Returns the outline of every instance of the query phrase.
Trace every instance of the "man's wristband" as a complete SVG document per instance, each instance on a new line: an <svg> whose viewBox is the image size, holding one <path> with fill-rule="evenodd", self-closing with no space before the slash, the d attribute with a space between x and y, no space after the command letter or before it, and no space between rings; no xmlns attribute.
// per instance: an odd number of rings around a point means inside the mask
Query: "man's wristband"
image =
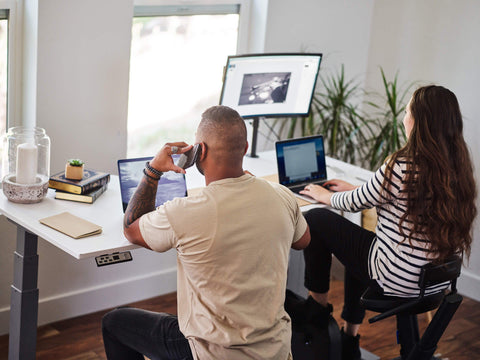
<svg viewBox="0 0 480 360"><path fill-rule="evenodd" d="M148 161L147 161L145 165L147 170L152 174L156 176L157 178L150 176L146 173L145 168L144 170L144 174L151 178L155 180L159 180L160 178L163 174L164 173L156 169L151 166L150 165Z"/></svg>
<svg viewBox="0 0 480 360"><path fill-rule="evenodd" d="M159 177L155 177L151 175L148 174L145 168L143 170L144 175L153 180L157 181L161 178Z"/></svg>

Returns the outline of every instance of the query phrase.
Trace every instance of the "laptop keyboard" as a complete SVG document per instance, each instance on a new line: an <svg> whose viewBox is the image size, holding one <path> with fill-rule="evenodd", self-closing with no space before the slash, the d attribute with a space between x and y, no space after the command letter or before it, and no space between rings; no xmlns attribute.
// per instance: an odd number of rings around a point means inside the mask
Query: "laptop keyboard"
<svg viewBox="0 0 480 360"><path fill-rule="evenodd" d="M299 194L301 190L303 190L307 184L303 184L301 185L289 187L290 190L295 193ZM312 184L314 184L322 186L327 180L323 180L323 181L316 182L312 182Z"/></svg>
<svg viewBox="0 0 480 360"><path fill-rule="evenodd" d="M305 188L305 185L300 186L290 187L289 189L293 192L298 194L299 192Z"/></svg>

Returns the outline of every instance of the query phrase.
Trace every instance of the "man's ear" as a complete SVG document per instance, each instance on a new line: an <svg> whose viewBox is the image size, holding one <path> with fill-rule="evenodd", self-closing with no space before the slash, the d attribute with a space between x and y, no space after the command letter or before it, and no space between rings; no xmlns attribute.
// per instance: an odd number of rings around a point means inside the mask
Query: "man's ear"
<svg viewBox="0 0 480 360"><path fill-rule="evenodd" d="M203 161L205 159L207 151L207 147L205 143L204 142L200 142L201 152L198 159L199 161Z"/></svg>
<svg viewBox="0 0 480 360"><path fill-rule="evenodd" d="M244 152L244 156L247 152L249 147L249 144L247 140Z"/></svg>

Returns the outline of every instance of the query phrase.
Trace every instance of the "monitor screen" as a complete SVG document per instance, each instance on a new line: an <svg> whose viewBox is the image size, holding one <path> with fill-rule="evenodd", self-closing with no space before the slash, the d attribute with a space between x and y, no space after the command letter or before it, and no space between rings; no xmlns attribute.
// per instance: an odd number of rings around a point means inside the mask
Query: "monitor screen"
<svg viewBox="0 0 480 360"><path fill-rule="evenodd" d="M226 64L224 81L221 95L220 104L236 109L242 117L247 118L295 115L302 116L308 115L318 75L322 54L315 54L300 53L296 54L257 54L251 55L229 56Z"/></svg>

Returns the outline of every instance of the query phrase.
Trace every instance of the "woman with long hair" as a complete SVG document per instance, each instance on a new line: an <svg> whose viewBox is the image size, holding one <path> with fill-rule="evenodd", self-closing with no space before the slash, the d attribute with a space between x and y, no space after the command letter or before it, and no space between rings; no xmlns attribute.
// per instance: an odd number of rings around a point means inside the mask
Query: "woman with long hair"
<svg viewBox="0 0 480 360"><path fill-rule="evenodd" d="M378 219L375 232L371 232L326 209L314 209L305 214L311 233L311 244L304 250L305 264L305 285L309 291L309 297L301 307L306 320L314 323L318 326L326 326L332 308L328 301L331 261L331 254L335 255L345 266L345 298L342 318L346 321L342 331L342 360L360 359L358 330L366 313L359 303L360 296L368 286L375 286L386 295L405 297L416 297L420 291L417 284L421 266L431 262L440 262L455 254L469 256L472 239L472 224L476 215L475 197L476 189L471 159L463 135L463 121L456 96L446 88L434 85L417 88L407 106L403 122L408 140L405 146L390 156L369 181L358 188L342 180L332 180L326 183L328 188L308 184L302 193L336 209L353 212L368 208L376 208ZM427 290L427 294L443 290L438 286Z"/></svg>

